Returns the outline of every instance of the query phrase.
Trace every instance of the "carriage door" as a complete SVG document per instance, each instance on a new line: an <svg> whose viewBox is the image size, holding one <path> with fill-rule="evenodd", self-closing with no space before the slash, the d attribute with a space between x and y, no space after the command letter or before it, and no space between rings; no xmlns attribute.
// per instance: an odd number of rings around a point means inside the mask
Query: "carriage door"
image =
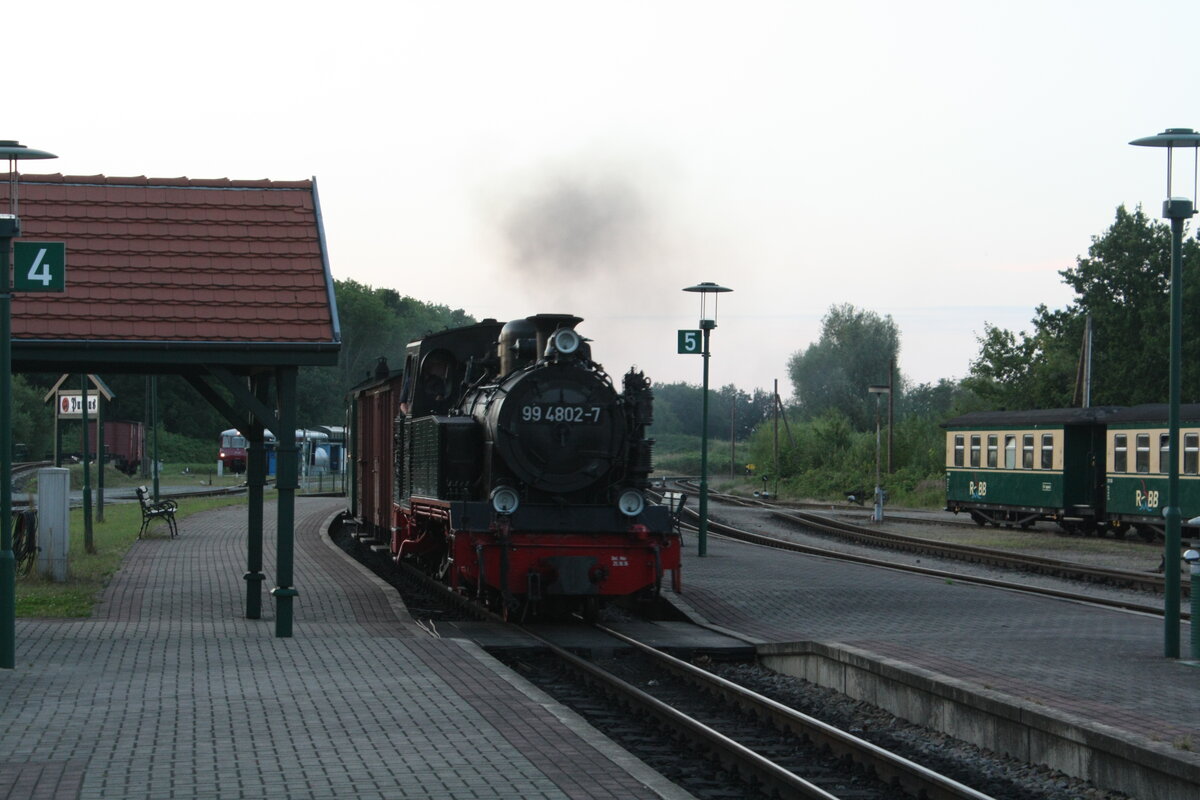
<svg viewBox="0 0 1200 800"><path fill-rule="evenodd" d="M1063 465L1064 507L1068 510L1091 510L1098 514L1103 512L1103 489L1105 476L1104 463L1104 428L1099 426L1067 426L1064 430L1064 442Z"/></svg>

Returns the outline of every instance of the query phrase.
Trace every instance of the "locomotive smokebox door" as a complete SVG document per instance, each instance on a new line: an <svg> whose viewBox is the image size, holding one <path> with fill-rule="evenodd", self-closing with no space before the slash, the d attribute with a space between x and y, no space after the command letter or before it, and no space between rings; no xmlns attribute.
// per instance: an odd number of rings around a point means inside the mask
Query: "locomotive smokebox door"
<svg viewBox="0 0 1200 800"><path fill-rule="evenodd" d="M567 493L593 485L625 457L625 417L619 412L616 393L611 386L599 380L591 373L572 365L548 365L531 373L524 374L507 386L503 401L492 406L490 413L494 421L495 443L504 462L528 485L547 492Z"/></svg>

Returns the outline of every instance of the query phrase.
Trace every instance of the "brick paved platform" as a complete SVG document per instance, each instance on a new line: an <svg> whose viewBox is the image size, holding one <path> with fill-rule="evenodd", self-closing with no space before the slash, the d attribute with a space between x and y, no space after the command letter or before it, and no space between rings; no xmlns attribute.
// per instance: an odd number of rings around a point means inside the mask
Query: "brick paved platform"
<svg viewBox="0 0 1200 800"><path fill-rule="evenodd" d="M1200 771L1200 665L1163 658L1163 622L1159 618L843 562L710 537L707 557L698 558L694 536L685 539L681 605L694 616L725 629L740 631L776 652L778 643L814 643L919 674L1012 707L1014 716L1036 714L1054 717L1081 731L1093 730L1182 764L1176 772L1193 781ZM1187 652L1190 632L1186 623L1182 630L1183 651Z"/></svg>
<svg viewBox="0 0 1200 800"><path fill-rule="evenodd" d="M683 798L683 793L469 643L431 637L416 629L389 589L327 542L321 533L345 501L301 498L297 503L295 637L274 639L273 602L264 595L264 619L244 620L245 507L196 514L180 522L180 538L151 537L137 542L90 620L17 620L17 669L0 671L0 799L27 798ZM274 571L273 506L267 506L267 589Z"/></svg>

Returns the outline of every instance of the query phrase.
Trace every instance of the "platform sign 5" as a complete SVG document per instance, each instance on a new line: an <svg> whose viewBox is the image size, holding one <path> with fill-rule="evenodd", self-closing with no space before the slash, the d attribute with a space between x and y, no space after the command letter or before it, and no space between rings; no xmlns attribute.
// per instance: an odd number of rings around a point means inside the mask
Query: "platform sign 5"
<svg viewBox="0 0 1200 800"><path fill-rule="evenodd" d="M702 354L702 330L679 330L677 342L678 346L678 354Z"/></svg>
<svg viewBox="0 0 1200 800"><path fill-rule="evenodd" d="M65 242L29 242L19 241L14 243L14 265L13 284L14 290L21 292L39 291L44 292L65 292Z"/></svg>

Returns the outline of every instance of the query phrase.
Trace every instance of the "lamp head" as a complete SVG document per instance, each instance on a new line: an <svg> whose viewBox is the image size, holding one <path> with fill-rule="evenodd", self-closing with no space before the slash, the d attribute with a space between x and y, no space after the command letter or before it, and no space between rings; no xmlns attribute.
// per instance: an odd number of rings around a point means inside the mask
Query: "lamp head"
<svg viewBox="0 0 1200 800"><path fill-rule="evenodd" d="M1133 140L1129 143L1135 146L1167 148L1167 199L1164 203L1164 217L1172 219L1179 218L1183 219L1190 218L1195 212L1198 162L1197 155L1200 144L1200 134L1190 128L1169 128L1162 133ZM1174 184L1174 151L1178 148L1190 148L1193 152L1193 189L1191 197L1176 197L1173 192Z"/></svg>
<svg viewBox="0 0 1200 800"><path fill-rule="evenodd" d="M702 282L694 286L686 287L682 291L700 293L701 297L701 316L700 325L702 329L716 328L717 302L715 295L734 291L729 288L721 286L713 282ZM707 298L711 293L714 297L711 317L706 312Z"/></svg>
<svg viewBox="0 0 1200 800"><path fill-rule="evenodd" d="M23 160L57 158L54 154L44 151L32 149L20 144L15 140L0 140L0 157L8 161L9 197L10 214L16 219L18 212L17 185L17 176L16 161Z"/></svg>

